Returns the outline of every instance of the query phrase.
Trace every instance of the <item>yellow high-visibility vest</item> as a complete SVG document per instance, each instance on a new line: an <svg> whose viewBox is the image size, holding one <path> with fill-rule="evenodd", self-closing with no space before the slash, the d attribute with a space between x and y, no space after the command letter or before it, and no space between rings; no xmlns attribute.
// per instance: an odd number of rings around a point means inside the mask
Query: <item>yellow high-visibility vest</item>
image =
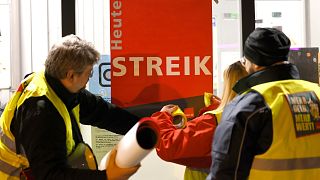
<svg viewBox="0 0 320 180"><path fill-rule="evenodd" d="M15 138L10 130L10 126L13 118L15 110L19 108L24 102L26 100L31 97L35 97L46 96L50 100L61 116L64 120L66 127L66 139L67 155L70 155L75 146L75 143L73 139L71 120L69 113L65 105L48 84L44 76L44 71L39 73L34 73L30 75L24 80L23 80L18 89L13 95L6 107L1 117L0 122L0 179L20 179L20 173L22 169L29 167L29 162L24 154L16 154L16 145ZM79 104L72 111L76 120L79 126Z"/></svg>
<svg viewBox="0 0 320 180"><path fill-rule="evenodd" d="M273 139L270 148L263 154L255 156L249 176L249 180L288 180L317 180L320 176L320 133L319 104L320 90L317 84L301 80L284 80L280 81L266 83L252 87L251 89L255 90L261 94L272 111Z"/></svg>

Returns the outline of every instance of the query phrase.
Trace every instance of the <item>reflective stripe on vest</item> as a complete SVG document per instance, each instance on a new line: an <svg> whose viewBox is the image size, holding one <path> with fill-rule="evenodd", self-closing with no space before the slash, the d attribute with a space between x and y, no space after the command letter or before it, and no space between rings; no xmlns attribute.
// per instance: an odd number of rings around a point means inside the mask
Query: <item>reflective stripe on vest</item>
<svg viewBox="0 0 320 180"><path fill-rule="evenodd" d="M16 152L16 148L15 145L16 147L15 141L12 141L3 131L1 127L0 128L0 141L4 144L5 144L7 148L9 148L12 152Z"/></svg>
<svg viewBox="0 0 320 180"><path fill-rule="evenodd" d="M316 157L312 158L307 158L287 159L262 159L256 158L252 166L257 170L270 170L275 171L290 170L309 169L316 168L320 168L320 157Z"/></svg>
<svg viewBox="0 0 320 180"><path fill-rule="evenodd" d="M9 164L5 162L0 159L0 168L1 166L0 173L2 170L2 172L11 176L15 176L19 177L20 173L20 168L15 168L17 167L12 166Z"/></svg>
<svg viewBox="0 0 320 180"><path fill-rule="evenodd" d="M281 81L278 81L266 83L252 87L252 89L258 92L263 96L266 103L272 111L273 138L272 143L268 150L263 154L255 156L250 173L249 179L269 180L278 179L318 179L320 175L320 133L316 133L306 136L297 137L297 132L295 129L295 124L292 112L287 100L287 97L300 95L304 93L309 94L315 93L318 98L320 97L320 93L319 86L316 84L301 80L285 80Z"/></svg>

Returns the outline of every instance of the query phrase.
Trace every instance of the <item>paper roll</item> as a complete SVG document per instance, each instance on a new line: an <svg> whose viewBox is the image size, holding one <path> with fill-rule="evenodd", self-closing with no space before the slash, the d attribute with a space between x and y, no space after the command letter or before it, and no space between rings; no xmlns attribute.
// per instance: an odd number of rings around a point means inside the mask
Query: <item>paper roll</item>
<svg viewBox="0 0 320 180"><path fill-rule="evenodd" d="M116 157L115 161L117 165L122 168L127 168L135 166L139 164L143 158L147 156L151 152L158 142L159 136L159 130L156 123L150 118L143 118L132 127L125 135L118 144ZM101 160L99 167L100 171L107 168L105 166L108 154Z"/></svg>
<svg viewBox="0 0 320 180"><path fill-rule="evenodd" d="M185 127L187 120L186 116L183 111L179 108L178 109L172 112L173 119L173 123L175 127L180 129Z"/></svg>

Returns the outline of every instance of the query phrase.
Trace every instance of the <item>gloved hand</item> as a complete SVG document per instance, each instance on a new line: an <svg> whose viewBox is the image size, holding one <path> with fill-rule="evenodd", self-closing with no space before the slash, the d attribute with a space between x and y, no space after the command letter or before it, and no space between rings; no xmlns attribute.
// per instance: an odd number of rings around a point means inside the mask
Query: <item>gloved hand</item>
<svg viewBox="0 0 320 180"><path fill-rule="evenodd" d="M117 152L117 145L110 153L107 161L106 162L106 167L107 180L126 180L135 173L139 169L141 165L140 164L136 166L129 168L121 168L116 165L115 159Z"/></svg>
<svg viewBox="0 0 320 180"><path fill-rule="evenodd" d="M170 114L171 115L173 114L171 113L178 109L178 106L177 105L169 104L167 105L163 106L161 110L159 111L162 112L166 112Z"/></svg>
<svg viewBox="0 0 320 180"><path fill-rule="evenodd" d="M213 110L218 108L221 102L221 99L217 96L216 96L211 93L209 93L205 92L204 95L204 101L205 107L202 107L199 111L198 116L200 116L204 113L208 111Z"/></svg>

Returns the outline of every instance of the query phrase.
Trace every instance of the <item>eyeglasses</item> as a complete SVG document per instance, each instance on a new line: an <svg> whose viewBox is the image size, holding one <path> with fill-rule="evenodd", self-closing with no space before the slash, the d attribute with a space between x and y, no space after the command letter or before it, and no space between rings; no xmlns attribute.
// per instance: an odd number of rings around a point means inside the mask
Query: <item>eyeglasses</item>
<svg viewBox="0 0 320 180"><path fill-rule="evenodd" d="M244 65L245 67L246 61L247 61L245 57L242 57L240 60L240 61L243 67Z"/></svg>
<svg viewBox="0 0 320 180"><path fill-rule="evenodd" d="M93 76L93 68L90 72L89 78L92 78Z"/></svg>

